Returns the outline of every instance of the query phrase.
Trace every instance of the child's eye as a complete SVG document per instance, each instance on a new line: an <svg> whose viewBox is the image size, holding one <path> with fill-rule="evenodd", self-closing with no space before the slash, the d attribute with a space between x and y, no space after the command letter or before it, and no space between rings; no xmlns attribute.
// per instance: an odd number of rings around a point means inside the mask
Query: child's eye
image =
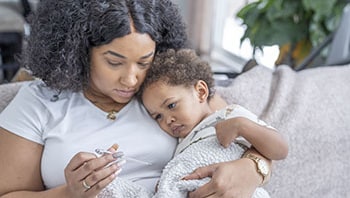
<svg viewBox="0 0 350 198"><path fill-rule="evenodd" d="M153 118L156 120L162 119L160 118L163 117L159 114L158 114Z"/></svg>
<svg viewBox="0 0 350 198"><path fill-rule="evenodd" d="M176 107L176 104L174 103L172 103L167 106L169 107L167 108L172 109Z"/></svg>

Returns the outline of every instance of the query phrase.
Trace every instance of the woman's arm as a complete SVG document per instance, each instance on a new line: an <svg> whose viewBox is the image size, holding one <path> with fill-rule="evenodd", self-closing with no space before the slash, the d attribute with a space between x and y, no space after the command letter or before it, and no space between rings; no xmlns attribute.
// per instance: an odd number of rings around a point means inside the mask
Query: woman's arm
<svg viewBox="0 0 350 198"><path fill-rule="evenodd" d="M17 190L25 190L40 191L44 190L43 184L41 179L40 166L41 158L43 147L42 145L32 142L13 134L9 132L4 129L0 128L0 168L1 166L0 174L0 178L2 178L0 181L0 195Z"/></svg>
<svg viewBox="0 0 350 198"><path fill-rule="evenodd" d="M108 155L98 158L94 154L88 153L80 153L73 157L65 170L67 184L49 190L45 190L41 176L41 158L43 150L43 146L13 134L2 128L0 128L0 179L0 197L12 197L10 198L19 197L33 198L48 197L52 198L73 197L82 197L93 198L106 186L115 178L115 171L119 168L113 165L108 168L101 169L106 165L114 160L112 156ZM90 185L95 184L91 189L87 190L82 186L82 178L84 178L90 173L89 179Z"/></svg>

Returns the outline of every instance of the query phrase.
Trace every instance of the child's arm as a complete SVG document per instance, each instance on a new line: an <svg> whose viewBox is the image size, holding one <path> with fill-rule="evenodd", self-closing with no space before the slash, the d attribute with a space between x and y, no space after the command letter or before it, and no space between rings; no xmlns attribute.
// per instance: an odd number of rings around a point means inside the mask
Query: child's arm
<svg viewBox="0 0 350 198"><path fill-rule="evenodd" d="M287 156L288 152L288 145L285 139L275 130L266 126L261 125L247 118L243 117L234 117L221 122L216 125L216 130L217 136L221 144L226 147L235 139L240 136L244 137L248 142L252 144L254 148L267 158L274 160L279 160L283 159Z"/></svg>

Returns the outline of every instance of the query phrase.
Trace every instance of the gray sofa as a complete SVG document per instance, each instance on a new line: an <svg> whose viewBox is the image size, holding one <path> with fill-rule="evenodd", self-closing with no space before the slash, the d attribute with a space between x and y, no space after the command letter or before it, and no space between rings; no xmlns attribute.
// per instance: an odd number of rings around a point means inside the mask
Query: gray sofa
<svg viewBox="0 0 350 198"><path fill-rule="evenodd" d="M262 66L258 66L235 78L228 87L218 87L218 92L230 103L237 103L246 107L258 115L263 120L275 127L284 135L289 144L289 154L286 159L275 163L271 181L266 187L272 197L279 198L293 197L297 198L304 197L341 198L350 197L350 148L350 65L334 67L322 67L295 72L287 66L279 66L274 72Z"/></svg>
<svg viewBox="0 0 350 198"><path fill-rule="evenodd" d="M231 81L227 87L217 87L217 92L229 103L235 103L243 105L258 115L264 120L279 130L289 142L290 153L285 160L274 163L274 169L271 181L265 187L274 198L309 197L336 198L350 197L350 76L350 65L335 67L323 67L295 72L286 66L280 66L274 71L262 66L258 66L240 75ZM12 98L22 83L0 85L0 112Z"/></svg>
<svg viewBox="0 0 350 198"><path fill-rule="evenodd" d="M17 82L2 84L0 84L0 114L2 111L12 99L15 95L23 83L27 83L25 81L23 82Z"/></svg>

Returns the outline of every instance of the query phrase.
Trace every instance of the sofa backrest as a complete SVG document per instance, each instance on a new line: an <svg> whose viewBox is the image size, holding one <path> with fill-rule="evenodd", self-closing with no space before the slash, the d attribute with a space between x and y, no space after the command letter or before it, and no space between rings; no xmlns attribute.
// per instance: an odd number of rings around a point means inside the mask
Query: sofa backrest
<svg viewBox="0 0 350 198"><path fill-rule="evenodd" d="M3 109L4 109L17 93L23 83L26 83L24 82L14 82L12 83L0 84L0 113L1 113Z"/></svg>

